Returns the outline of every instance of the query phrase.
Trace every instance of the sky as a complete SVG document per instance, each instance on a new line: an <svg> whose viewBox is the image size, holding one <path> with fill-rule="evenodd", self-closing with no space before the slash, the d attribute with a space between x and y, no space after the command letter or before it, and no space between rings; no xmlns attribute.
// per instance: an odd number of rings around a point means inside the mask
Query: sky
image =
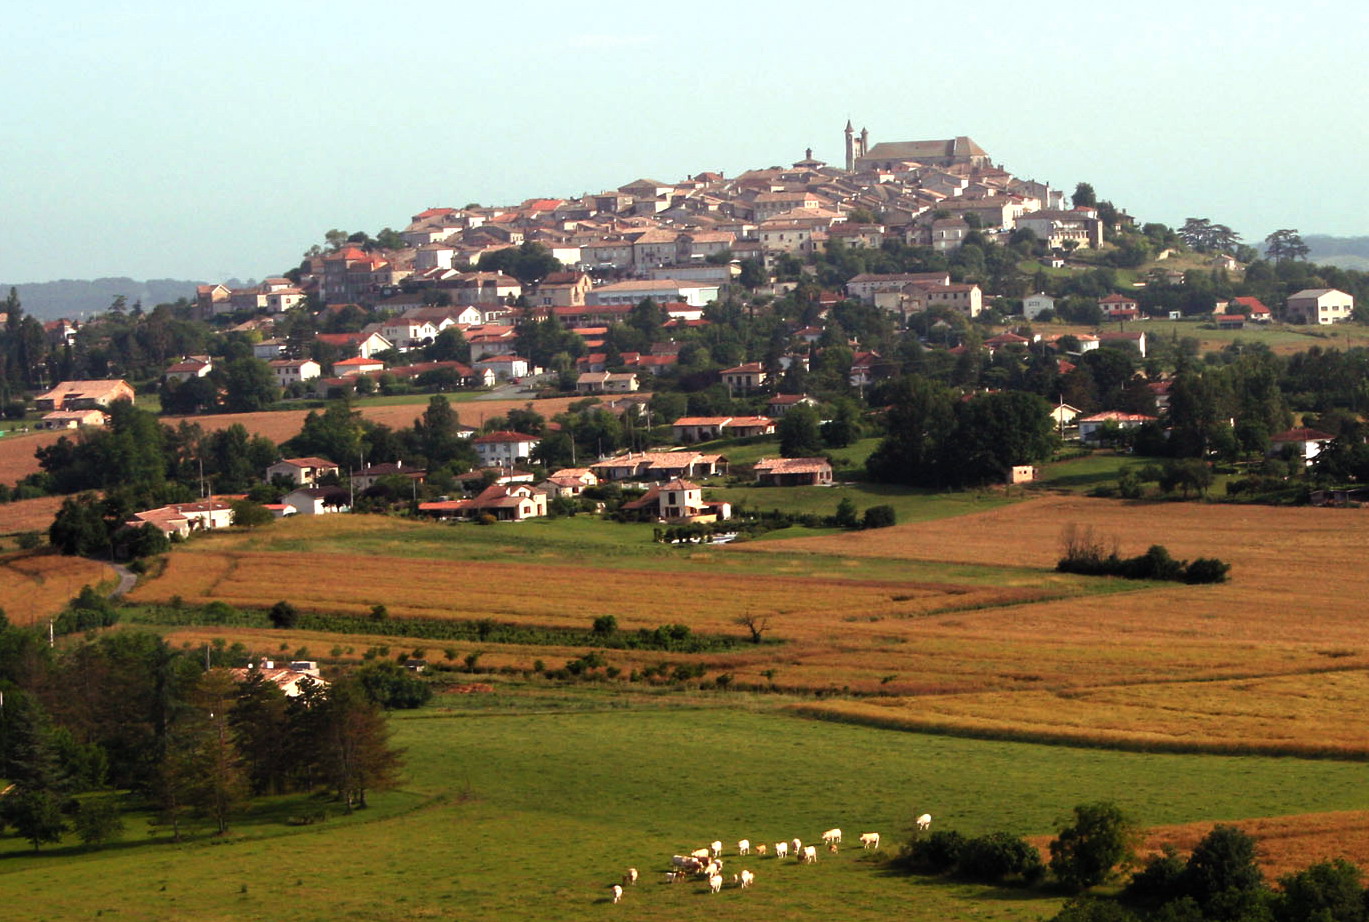
<svg viewBox="0 0 1369 922"><path fill-rule="evenodd" d="M1339 235L1369 235L1369 184L1366 180L1369 9L1357 2L1248 0L1236 5L1152 0L1147 4L978 2L750 3L569 2L414 2L391 6L342 0L206 4L142 0L121 4L55 1L6 11L0 41L0 279L9 284L116 276L212 280L260 278L290 269L327 230L399 229L425 207L500 204L602 191L644 177L670 182L707 169L732 174L814 156L841 165L844 122L868 128L872 142L969 136L1012 173L1071 191L1080 180L1139 219L1177 225L1193 215L1229 225L1252 244L1278 228Z"/></svg>

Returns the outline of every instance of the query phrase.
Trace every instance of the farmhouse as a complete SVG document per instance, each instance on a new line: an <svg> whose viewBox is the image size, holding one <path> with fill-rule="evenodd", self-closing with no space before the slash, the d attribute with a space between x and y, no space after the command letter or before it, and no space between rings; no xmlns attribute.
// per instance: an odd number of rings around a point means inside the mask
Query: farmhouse
<svg viewBox="0 0 1369 922"><path fill-rule="evenodd" d="M35 408L40 411L95 409L108 408L115 400L125 399L131 401L135 398L135 391L124 379L110 380L83 380L63 381L52 389L34 398Z"/></svg>
<svg viewBox="0 0 1369 922"><path fill-rule="evenodd" d="M474 517L489 515L500 521L520 521L534 517L544 517L547 513L547 492L526 483L494 483L485 488L479 495L472 499L420 503L418 507L420 513L442 518L449 517Z"/></svg>
<svg viewBox="0 0 1369 922"><path fill-rule="evenodd" d="M1354 297L1338 289L1304 289L1289 296L1286 303L1288 319L1295 322L1325 325L1349 320L1354 310Z"/></svg>
<svg viewBox="0 0 1369 922"><path fill-rule="evenodd" d="M316 664L312 661L299 661L290 663L288 667L278 668L273 661L264 660L249 667L231 669L230 673L237 682L244 682L257 678L264 682L277 686L287 698L299 697L311 684L325 689L329 683L321 678Z"/></svg>
<svg viewBox="0 0 1369 922"><path fill-rule="evenodd" d="M395 476L408 478L419 483L423 483L427 470L404 466L402 461L397 462L368 465L350 475L351 486L356 490L365 490L375 485L381 478Z"/></svg>
<svg viewBox="0 0 1369 922"><path fill-rule="evenodd" d="M757 483L761 485L776 486L809 486L828 485L832 483L833 475L831 464L824 458L784 458L780 459L762 459L754 465Z"/></svg>

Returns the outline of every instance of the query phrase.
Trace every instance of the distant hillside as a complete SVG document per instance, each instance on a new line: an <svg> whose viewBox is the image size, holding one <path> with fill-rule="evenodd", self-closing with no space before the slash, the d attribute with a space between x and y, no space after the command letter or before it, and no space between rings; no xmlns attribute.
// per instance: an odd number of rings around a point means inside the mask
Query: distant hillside
<svg viewBox="0 0 1369 922"><path fill-rule="evenodd" d="M102 278L93 280L65 280L28 284L0 283L0 299L8 294L10 287L16 287L24 312L42 319L75 318L107 310L117 295L124 296L130 309L139 300L148 309L158 304L173 302L182 297L193 299L197 282L169 279L138 281L128 278Z"/></svg>
<svg viewBox="0 0 1369 922"><path fill-rule="evenodd" d="M1339 237L1323 235L1303 235L1303 241L1310 249L1309 260L1316 263L1333 265L1344 269L1369 270L1369 236L1351 237Z"/></svg>

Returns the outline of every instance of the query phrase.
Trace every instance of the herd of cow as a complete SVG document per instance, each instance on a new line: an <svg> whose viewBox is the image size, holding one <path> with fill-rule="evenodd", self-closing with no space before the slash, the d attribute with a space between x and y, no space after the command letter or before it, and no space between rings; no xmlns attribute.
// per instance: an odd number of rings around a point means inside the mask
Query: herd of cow
<svg viewBox="0 0 1369 922"><path fill-rule="evenodd" d="M671 868L665 875L665 882L672 884L693 877L705 879L711 893L720 893L724 882L723 875L722 842L716 839L709 846L697 849L687 855L674 855L671 859ZM777 860L785 859L791 854L800 864L815 864L817 860L817 847L811 844L805 846L798 837L790 841L776 842L773 847L773 857ZM636 867L627 868L621 884L611 884L612 904L620 902L627 886L635 884L640 876ZM830 853L837 853L842 840L841 828L832 828L823 833L821 838ZM743 869L732 877L739 890L748 888L755 882L755 874L748 869ZM880 845L880 834L875 832L861 834L859 838L862 849L878 849ZM737 856L747 856L753 854L753 846L748 838L737 842ZM929 829L932 819L930 814L922 814L915 822L920 833ZM768 855L766 843L758 843L754 848L754 854L761 857Z"/></svg>

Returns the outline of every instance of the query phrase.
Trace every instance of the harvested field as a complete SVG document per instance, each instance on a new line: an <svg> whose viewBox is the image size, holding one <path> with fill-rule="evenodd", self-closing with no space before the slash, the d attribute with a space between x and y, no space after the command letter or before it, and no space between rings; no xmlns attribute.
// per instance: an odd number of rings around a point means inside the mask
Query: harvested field
<svg viewBox="0 0 1369 922"><path fill-rule="evenodd" d="M11 535L27 531L36 531L45 532L64 500L62 496L52 496L0 504L0 535Z"/></svg>
<svg viewBox="0 0 1369 922"><path fill-rule="evenodd" d="M13 624L26 626L37 623L55 614L86 585L95 585L114 578L114 571L104 564L82 558L47 554L18 553L0 556L0 606Z"/></svg>
<svg viewBox="0 0 1369 922"><path fill-rule="evenodd" d="M204 415L188 417L162 417L161 422L174 427L183 421L201 425L207 432L239 424L245 426L250 433L263 435L278 443L297 435L308 410L284 410L253 413ZM42 432L0 438L0 482L11 484L39 469L34 453L37 448L53 443L62 435L73 436L70 432ZM543 400L479 400L453 403L452 407L463 424L478 426L485 419L506 414L512 409L521 409L531 404L537 412L548 418L563 411L572 403L583 398L568 397ZM364 417L395 428L408 427L424 411L426 404L399 405L366 407L361 410Z"/></svg>

